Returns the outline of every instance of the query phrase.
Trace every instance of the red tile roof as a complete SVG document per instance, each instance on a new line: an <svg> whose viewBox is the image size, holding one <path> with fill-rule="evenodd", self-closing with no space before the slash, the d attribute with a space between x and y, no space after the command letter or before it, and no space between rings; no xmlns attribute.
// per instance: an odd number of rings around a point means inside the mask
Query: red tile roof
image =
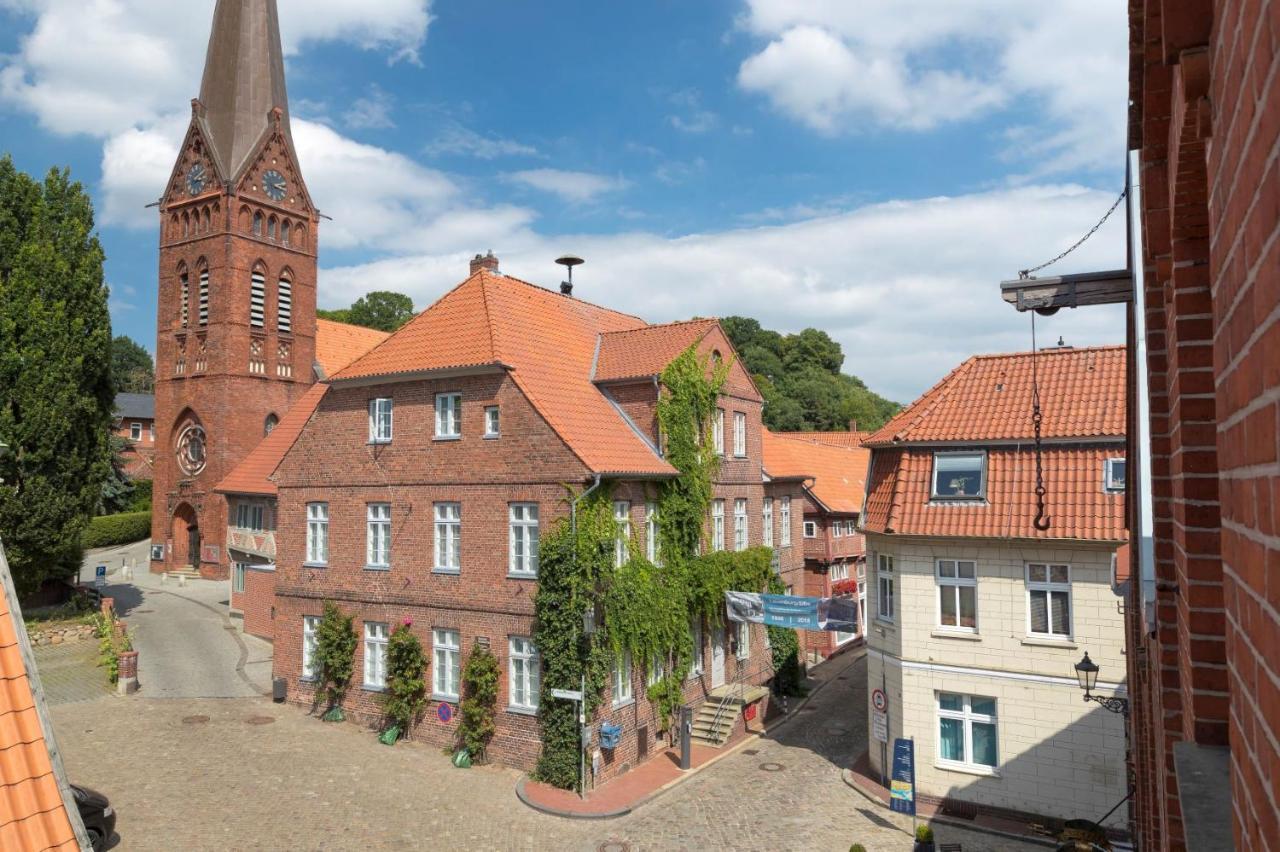
<svg viewBox="0 0 1280 852"><path fill-rule="evenodd" d="M598 473L667 476L676 472L629 424L590 379L599 338L610 333L645 328L643 320L554 292L502 274L481 269L373 350L338 373L333 380L407 377L434 370L452 370L488 366L505 368L527 398L590 470Z"/></svg>
<svg viewBox="0 0 1280 852"><path fill-rule="evenodd" d="M1032 352L998 355L983 355L970 358L864 442L869 446L890 446L904 443L971 442L1026 439L1032 436ZM1126 359L1125 346L1042 350L1036 360L1043 417L1043 438L1065 438L1116 437L1125 435Z"/></svg>
<svg viewBox="0 0 1280 852"><path fill-rule="evenodd" d="M214 489L219 493L275 496L277 492L276 484L270 478L286 454L296 441L329 387L323 383L316 383L309 388L304 395L297 400L275 427Z"/></svg>
<svg viewBox="0 0 1280 852"><path fill-rule="evenodd" d="M647 326L623 331L607 332L601 335L594 377L595 381L604 382L651 377L661 374L668 364L687 349L697 343L719 323L713 319L696 319L682 322Z"/></svg>
<svg viewBox="0 0 1280 852"><path fill-rule="evenodd" d="M320 364L326 376L331 376L370 350L389 337L387 332L324 319L317 319L316 350L316 359Z"/></svg>
<svg viewBox="0 0 1280 852"><path fill-rule="evenodd" d="M808 476L814 479L809 491L829 512L856 513L861 510L865 492L865 481L871 452L866 449L825 442L820 438L799 438L786 434L773 433L766 429L763 433L763 460L765 472L772 477ZM802 433L806 436L821 435L830 433Z"/></svg>
<svg viewBox="0 0 1280 852"><path fill-rule="evenodd" d="M36 699L39 678L33 664L29 670L30 646L25 647L25 632L4 553L0 550L0 644L0 850L76 850L80 849L63 792L66 784L61 765L51 753L51 744L46 738L47 716L43 721L44 708Z"/></svg>
<svg viewBox="0 0 1280 852"><path fill-rule="evenodd" d="M1034 454L1029 447L988 449L987 496L986 501L931 501L933 452L924 448L903 447L875 450L862 525L867 531L905 535L1035 539L1065 539L1118 542L1126 540L1124 494L1104 491L1103 483L1105 459L1124 456L1123 446L1048 446L1044 453L1045 500L1052 527L1046 531L1035 530Z"/></svg>
<svg viewBox="0 0 1280 852"><path fill-rule="evenodd" d="M871 433L864 431L832 431L828 432L808 431L781 431L772 433L782 438L783 437L851 448L861 447L866 439Z"/></svg>

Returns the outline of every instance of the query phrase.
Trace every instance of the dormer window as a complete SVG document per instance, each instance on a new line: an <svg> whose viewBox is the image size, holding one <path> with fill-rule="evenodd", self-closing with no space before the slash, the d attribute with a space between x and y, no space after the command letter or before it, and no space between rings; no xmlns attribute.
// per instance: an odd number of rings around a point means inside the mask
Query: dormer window
<svg viewBox="0 0 1280 852"><path fill-rule="evenodd" d="M935 452L934 459L932 498L939 500L953 500L980 499L985 497L986 473L987 456L985 452Z"/></svg>
<svg viewBox="0 0 1280 852"><path fill-rule="evenodd" d="M1125 458L1110 458L1105 461L1104 468L1104 487L1107 492L1115 493L1125 491L1126 487L1127 464Z"/></svg>

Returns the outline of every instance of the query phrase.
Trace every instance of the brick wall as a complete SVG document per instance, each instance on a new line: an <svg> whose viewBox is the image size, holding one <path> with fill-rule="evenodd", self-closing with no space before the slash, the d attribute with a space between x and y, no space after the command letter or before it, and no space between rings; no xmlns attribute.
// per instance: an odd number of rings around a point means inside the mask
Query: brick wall
<svg viewBox="0 0 1280 852"><path fill-rule="evenodd" d="M275 572L266 566L252 565L245 572L245 587L243 593L232 592L231 608L242 613L244 631L250 634L270 641L274 638L273 626L275 578Z"/></svg>

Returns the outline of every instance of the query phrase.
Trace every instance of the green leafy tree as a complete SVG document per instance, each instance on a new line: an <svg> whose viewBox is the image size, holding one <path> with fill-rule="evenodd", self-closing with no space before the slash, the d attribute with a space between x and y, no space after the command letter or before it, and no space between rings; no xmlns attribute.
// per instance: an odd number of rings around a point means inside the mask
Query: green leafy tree
<svg viewBox="0 0 1280 852"><path fill-rule="evenodd" d="M333 602L325 601L321 621L316 633L316 652L319 665L319 688L316 695L318 701L322 697L327 703L327 709L323 716L324 721L341 721L345 718L341 708L341 704L351 681L357 644L357 637L351 616L343 613Z"/></svg>
<svg viewBox="0 0 1280 852"><path fill-rule="evenodd" d="M353 324L388 332L393 332L409 321L414 315L412 300L406 295L388 291L374 291L358 299L350 308L347 321Z"/></svg>
<svg viewBox="0 0 1280 852"><path fill-rule="evenodd" d="M0 440L10 448L0 459L0 526L20 594L31 593L45 578L70 576L80 567L82 531L98 505L111 463L109 440L114 395L111 379L111 331L103 273L103 251L95 234L92 203L80 184L71 180L67 170L52 169L41 183L19 171L8 156L0 158Z"/></svg>
<svg viewBox="0 0 1280 852"><path fill-rule="evenodd" d="M350 308L328 310L322 309L317 309L316 313L318 318L343 323L351 323L350 314Z"/></svg>
<svg viewBox="0 0 1280 852"><path fill-rule="evenodd" d="M117 393L152 393L154 389L154 365L151 357L147 350L126 335L115 336L112 342L111 374L114 387Z"/></svg>
<svg viewBox="0 0 1280 852"><path fill-rule="evenodd" d="M426 675L428 660L420 641L411 631L411 622L405 621L394 630L389 638L386 655L387 690L383 697L383 708L390 724L399 727L400 735L405 737L426 703Z"/></svg>
<svg viewBox="0 0 1280 852"><path fill-rule="evenodd" d="M499 666L496 658L488 647L477 644L473 649L461 674L463 697L460 707L459 737L473 759L483 760L489 742L496 731L495 715L499 683Z"/></svg>

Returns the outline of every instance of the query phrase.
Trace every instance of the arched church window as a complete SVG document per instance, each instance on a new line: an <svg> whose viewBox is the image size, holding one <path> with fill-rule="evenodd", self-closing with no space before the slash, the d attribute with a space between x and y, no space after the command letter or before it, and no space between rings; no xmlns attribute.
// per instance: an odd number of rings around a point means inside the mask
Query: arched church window
<svg viewBox="0 0 1280 852"><path fill-rule="evenodd" d="M268 221L268 238L273 241L277 240L278 226L278 221L275 216L271 216Z"/></svg>
<svg viewBox="0 0 1280 852"><path fill-rule="evenodd" d="M277 331L284 333L291 333L292 293L292 285L290 279L282 276L278 283L277 302Z"/></svg>
<svg viewBox="0 0 1280 852"><path fill-rule="evenodd" d="M261 236L263 232L263 218L261 212L255 212L253 219L253 234L257 236Z"/></svg>
<svg viewBox="0 0 1280 852"><path fill-rule="evenodd" d="M283 245L287 246L291 246L291 234L292 226L289 220L285 219L282 223L281 228L281 236Z"/></svg>
<svg viewBox="0 0 1280 852"><path fill-rule="evenodd" d="M251 284L250 323L252 327L261 328L265 326L265 271L260 267L256 267L252 273Z"/></svg>
<svg viewBox="0 0 1280 852"><path fill-rule="evenodd" d="M190 218L188 213L184 212L182 216L182 235L184 238L190 236Z"/></svg>
<svg viewBox="0 0 1280 852"><path fill-rule="evenodd" d="M279 418L273 413L267 416L264 422L264 436L272 433L278 424Z"/></svg>

